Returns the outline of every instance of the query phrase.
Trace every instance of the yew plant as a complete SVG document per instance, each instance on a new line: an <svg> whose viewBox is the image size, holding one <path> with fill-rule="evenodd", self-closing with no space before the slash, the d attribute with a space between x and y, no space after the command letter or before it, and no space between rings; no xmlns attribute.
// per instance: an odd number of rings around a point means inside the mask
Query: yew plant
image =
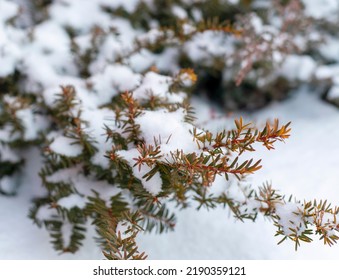
<svg viewBox="0 0 339 280"><path fill-rule="evenodd" d="M290 26L304 26L303 18L296 18L296 11L302 11L301 1L288 1L287 5L273 0L274 13L267 8L253 8L256 1L153 1L108 1L104 0L26 1L25 5L6 0L0 0L0 34L4 39L0 44L4 51L0 53L0 194L14 196L18 185L24 185L23 170L29 165L39 165L37 158L42 158L37 186L42 185L41 193L34 199L29 215L36 225L49 232L54 248L60 252L74 253L81 247L89 227L95 227L95 237L107 259L144 259L148 255L137 247L136 238L140 233L154 231L161 233L175 229L176 213L170 211L168 205L175 203L177 210L195 205L212 209L220 205L231 210L236 219L255 221L258 215L263 215L273 222L282 241L289 239L298 247L302 241L310 243L312 235L319 235L325 244L332 245L338 238L337 207L332 207L323 201L300 201L292 197L287 199L266 182L261 188L244 187L241 182L249 175L262 168L260 159L256 158L256 146L262 145L271 151L277 141L285 141L291 133L290 123L280 124L277 119L261 128L240 118L235 120L233 128L213 133L195 122L195 113L189 102L192 92L208 90L205 86L206 73L215 71L224 75L224 90L229 86L230 80L241 86L249 80L258 80L258 85L277 83L280 73L269 70L275 67L271 57L287 55L294 50L294 33ZM217 195L211 191L211 187L219 175L234 183ZM234 11L248 15L251 21L232 16ZM268 27L275 17L281 17L280 25ZM232 195L231 187L240 190L241 196ZM257 15L258 9L268 13L262 19ZM27 157L27 151L37 153L36 157ZM157 9L160 2L169 9Z"/></svg>

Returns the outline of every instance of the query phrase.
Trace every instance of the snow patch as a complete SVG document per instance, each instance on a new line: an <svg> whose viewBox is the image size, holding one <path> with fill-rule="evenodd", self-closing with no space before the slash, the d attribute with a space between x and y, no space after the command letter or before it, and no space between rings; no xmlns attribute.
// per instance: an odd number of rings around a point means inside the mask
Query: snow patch
<svg viewBox="0 0 339 280"><path fill-rule="evenodd" d="M183 101L187 94L181 93L170 93L170 87L173 82L173 78L168 76L164 76L154 72L148 72L144 77L142 82L140 86L133 92L133 97L138 100L147 100L152 95L161 99L166 100L171 103L179 103Z"/></svg>
<svg viewBox="0 0 339 280"><path fill-rule="evenodd" d="M93 84L93 90L97 93L99 102L99 106L109 103L113 97L119 93L132 90L140 84L141 78L141 74L135 74L129 67L122 65L114 64L116 65L108 65L104 70L104 71L93 76L89 79L89 83Z"/></svg>
<svg viewBox="0 0 339 280"><path fill-rule="evenodd" d="M15 193L17 186L16 181L18 180L13 180L13 178L9 176L2 176L4 177L0 178L0 190L4 192L5 193L10 194Z"/></svg>
<svg viewBox="0 0 339 280"><path fill-rule="evenodd" d="M14 153L12 149L11 150L8 146L2 145L0 142L0 160L3 161L7 161L13 163L15 163L19 161L20 159L16 153Z"/></svg>
<svg viewBox="0 0 339 280"><path fill-rule="evenodd" d="M19 10L19 6L15 3L12 2L8 0L1 0L0 3L0 25L1 23L1 22L5 22L10 19L16 16Z"/></svg>
<svg viewBox="0 0 339 280"><path fill-rule="evenodd" d="M308 15L313 17L317 19L326 19L328 20L331 15L336 15L338 11L339 5L337 0L311 0L313 1L307 0L302 0L305 6L305 11Z"/></svg>
<svg viewBox="0 0 339 280"><path fill-rule="evenodd" d="M71 238L73 233L73 225L70 223L66 221L63 221L61 228L62 237L63 241L63 245L64 247L68 247L69 246L71 242Z"/></svg>
<svg viewBox="0 0 339 280"><path fill-rule="evenodd" d="M50 144L49 148L54 152L58 154L66 156L73 157L79 156L82 152L82 148L79 144L75 144L76 140L68 138L69 137L60 136L56 138L55 138L53 142Z"/></svg>
<svg viewBox="0 0 339 280"><path fill-rule="evenodd" d="M111 150L112 146L110 140L106 141L107 137L104 125L106 125L112 129L116 129L113 121L115 116L114 112L106 108L101 109L84 109L82 113L82 119L87 122L88 125L85 130L96 142L91 143L96 147L97 151L96 154L92 158L92 162L104 168L109 168L109 160L105 156L106 152Z"/></svg>
<svg viewBox="0 0 339 280"><path fill-rule="evenodd" d="M302 216L300 213L300 208L301 206L296 203L288 202L284 204L276 204L275 207L276 213L279 218L279 223L282 227L282 229L286 235L294 234L294 232L290 229L296 230L296 231L298 235L302 233L306 228L305 227L304 221L302 220Z"/></svg>
<svg viewBox="0 0 339 280"><path fill-rule="evenodd" d="M328 93L327 99L328 98L329 100L333 99L331 100L335 99L339 99L339 85L335 85L333 86L332 86Z"/></svg>
<svg viewBox="0 0 339 280"><path fill-rule="evenodd" d="M16 111L16 116L21 122L24 127L24 140L35 140L38 135L38 131L42 128L36 124L36 118L31 108L28 108L20 110Z"/></svg>
<svg viewBox="0 0 339 280"><path fill-rule="evenodd" d="M185 113L183 108L173 112L169 112L165 109L161 110L155 111L145 111L135 119L136 124L140 125L141 134L147 145L155 145L155 141L161 146L161 150L164 154L168 154L179 149L186 153L191 153L197 151L197 144L193 140L193 135L189 132L193 130L193 126L185 122L184 121Z"/></svg>
<svg viewBox="0 0 339 280"><path fill-rule="evenodd" d="M57 204L60 206L69 210L75 207L82 209L85 207L86 203L86 199L78 194L72 194L70 195L62 198L58 200Z"/></svg>
<svg viewBox="0 0 339 280"><path fill-rule="evenodd" d="M281 67L281 73L290 80L294 80L297 79L302 81L306 81L310 80L316 69L316 62L309 56L289 55L286 59Z"/></svg>

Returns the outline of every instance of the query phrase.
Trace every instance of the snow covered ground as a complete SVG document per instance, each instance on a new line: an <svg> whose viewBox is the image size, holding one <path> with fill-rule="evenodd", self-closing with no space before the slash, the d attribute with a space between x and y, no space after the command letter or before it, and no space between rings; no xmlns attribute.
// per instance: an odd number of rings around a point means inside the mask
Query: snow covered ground
<svg viewBox="0 0 339 280"><path fill-rule="evenodd" d="M274 187L287 195L293 194L299 199L327 199L334 204L339 204L339 147L338 143L339 135L339 112L337 108L322 102L316 94L303 89L284 102L276 103L261 111L245 118L255 120L258 125L263 124L267 119L279 118L282 123L292 121L292 136L284 143L278 143L275 150L269 152L259 146L257 156L262 158L263 168L249 179L253 186L258 186L267 180L272 182ZM248 222L236 222L230 215L227 209L217 209L210 211L191 208L177 213L177 223L175 231L163 235L145 234L139 238L140 249L146 251L151 259L333 259L339 257L339 246L328 247L323 245L321 241L316 240L311 244L302 244L298 251L294 251L294 243L287 241L280 245L275 244L280 240L274 236L275 228L271 222L260 217L256 223ZM38 164L26 167L26 181L22 182L17 197L0 197L0 259L104 259L93 240L89 238L78 253L60 255L53 250L47 232L36 227L27 216L31 204L31 200L40 190L40 183L37 174L39 170L39 158L35 158ZM199 100L194 100L194 105L197 109L198 122L206 120L210 112L209 107ZM223 117L212 120L207 124L212 129L222 129L230 120ZM25 156L31 157L37 154L32 151ZM222 179L217 184L225 184Z"/></svg>

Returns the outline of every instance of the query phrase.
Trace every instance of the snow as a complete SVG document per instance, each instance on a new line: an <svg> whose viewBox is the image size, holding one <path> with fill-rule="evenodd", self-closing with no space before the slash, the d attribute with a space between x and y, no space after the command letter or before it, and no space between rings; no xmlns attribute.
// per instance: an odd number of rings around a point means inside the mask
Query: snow
<svg viewBox="0 0 339 280"><path fill-rule="evenodd" d="M65 222L62 225L61 229L63 241L63 246L65 247L69 246L72 234L72 230L73 228L72 224Z"/></svg>
<svg viewBox="0 0 339 280"><path fill-rule="evenodd" d="M12 141L19 138L20 137L19 132L13 133L11 131L13 126L7 125L3 127L3 128L0 132L0 140L7 142L8 141Z"/></svg>
<svg viewBox="0 0 339 280"><path fill-rule="evenodd" d="M287 235L293 234L293 231L290 229L296 230L297 234L301 234L304 229L305 231L305 227L302 218L301 220L300 212L301 206L296 203L288 202L285 204L276 204L275 208L277 216L279 217L279 223L281 224L283 232Z"/></svg>
<svg viewBox="0 0 339 280"><path fill-rule="evenodd" d="M33 140L37 137L38 131L38 130L42 129L40 127L35 125L36 123L36 119L33 112L30 108L25 109L19 110L16 112L16 116L21 122L24 127L24 140Z"/></svg>
<svg viewBox="0 0 339 280"><path fill-rule="evenodd" d="M45 91L49 88L59 86L64 83L67 78L77 74L77 72L70 49L71 45L71 41L66 32L62 27L52 20L48 20L36 26L29 37L32 37L29 43L25 45L22 51L23 52L22 65L20 66L27 76L29 78L25 87L30 91L40 90L41 86L43 87L43 91Z"/></svg>
<svg viewBox="0 0 339 280"><path fill-rule="evenodd" d="M93 90L98 94L99 105L103 105L110 102L112 98L120 93L133 90L137 86L140 84L141 78L141 74L135 74L129 67L122 65L114 64L116 65L109 65L104 69L102 73L99 73L93 76L89 79L89 83L93 84Z"/></svg>
<svg viewBox="0 0 339 280"><path fill-rule="evenodd" d="M228 2L235 5L239 3L239 0L228 0Z"/></svg>
<svg viewBox="0 0 339 280"><path fill-rule="evenodd" d="M8 161L14 163L19 161L19 158L17 154L16 154L10 149L8 147L1 144L0 145L0 160L3 161Z"/></svg>
<svg viewBox="0 0 339 280"><path fill-rule="evenodd" d="M155 61L154 63L159 70L164 72L169 71L166 69L168 69L174 73L178 72L179 71L179 67L178 63L179 53L178 49L169 47L162 53L153 58Z"/></svg>
<svg viewBox="0 0 339 280"><path fill-rule="evenodd" d="M152 29L145 33L138 36L138 41L143 44L149 44L153 45L154 44L161 39L164 38L164 32L158 29Z"/></svg>
<svg viewBox="0 0 339 280"><path fill-rule="evenodd" d="M320 212L320 215L318 215L317 220L322 227L326 230L328 236L335 235L337 235L338 227L338 214L335 214Z"/></svg>
<svg viewBox="0 0 339 280"><path fill-rule="evenodd" d="M40 24L35 27L32 35L34 40L31 45L38 50L42 51L47 54L55 52L62 54L64 52L68 53L70 45L70 40L66 32L62 27L52 20L48 20Z"/></svg>
<svg viewBox="0 0 339 280"><path fill-rule="evenodd" d="M19 6L16 4L6 0L0 0L0 40L1 44L0 53L0 77L4 77L10 74L15 70L16 64L21 58L22 53L20 49L19 44L22 38L22 32L6 24L7 21L16 16L19 10Z"/></svg>
<svg viewBox="0 0 339 280"><path fill-rule="evenodd" d="M326 65L318 67L315 74L318 79L331 79L336 76L339 75L339 64L332 64L330 65Z"/></svg>
<svg viewBox="0 0 339 280"><path fill-rule="evenodd" d="M196 26L195 28L193 25L186 23L185 22L182 26L182 30L184 35L189 35L193 34L196 30Z"/></svg>
<svg viewBox="0 0 339 280"><path fill-rule="evenodd" d="M47 105L52 108L55 104L58 98L58 94L59 94L61 90L60 86L50 86L42 92L43 97L46 104Z"/></svg>
<svg viewBox="0 0 339 280"><path fill-rule="evenodd" d="M156 63L154 54L152 54L149 50L143 49L141 51L134 54L128 58L129 64L132 69L136 72L142 72L149 68L154 64Z"/></svg>
<svg viewBox="0 0 339 280"><path fill-rule="evenodd" d="M74 193L69 197L61 198L61 204L71 207L72 205L83 206L87 201L87 196L93 196L93 190L100 195L102 199L106 201L107 205L109 205L109 197L116 195L121 192L125 193L114 186L111 185L104 181L98 181L97 179L90 176L85 177L81 172L82 170L82 165L78 165L70 168L61 169L46 177L46 181L53 183L64 182L70 184L75 188L77 192L76 197Z"/></svg>
<svg viewBox="0 0 339 280"><path fill-rule="evenodd" d="M100 12L102 11L95 1L89 0L66 0L64 1L58 1L51 6L49 13L52 19L58 23L66 27L70 27L80 32L88 32L93 26L110 27L110 20L108 15Z"/></svg>
<svg viewBox="0 0 339 280"><path fill-rule="evenodd" d="M202 20L203 18L203 16L202 11L198 10L200 9L194 8L192 10L192 15L195 21L198 22Z"/></svg>
<svg viewBox="0 0 339 280"><path fill-rule="evenodd" d="M0 40L4 42L1 48L0 57L0 62L1 66L0 71L0 77L2 77L6 76L10 74L14 71L16 64L20 59L21 57L21 53L17 45L8 38L5 38L6 34L1 34L2 32L0 28Z"/></svg>
<svg viewBox="0 0 339 280"><path fill-rule="evenodd" d="M13 3L7 0L1 0L0 3L0 22L4 22L12 18L18 13L19 7L16 3Z"/></svg>
<svg viewBox="0 0 339 280"><path fill-rule="evenodd" d="M82 151L82 147L78 144L75 144L76 140L75 139L71 139L63 136L59 136L50 144L49 148L54 152L58 154L71 157L75 157L80 155Z"/></svg>
<svg viewBox="0 0 339 280"><path fill-rule="evenodd" d="M120 18L115 18L110 20L112 27L116 34L109 34L103 38L103 40L98 47L99 48L99 52L95 60L91 64L89 68L91 73L94 74L101 71L106 67L108 62L114 61L122 57L129 57L131 52L135 47L134 41L136 37L140 32L137 30L135 30L127 20ZM84 49L86 46L86 42L78 42L80 45L80 49ZM81 46L82 43L85 46Z"/></svg>
<svg viewBox="0 0 339 280"><path fill-rule="evenodd" d="M79 165L69 168L62 169L55 172L53 174L46 177L46 180L49 182L55 183L60 182L64 182L68 183L72 181L72 179L77 179L81 170L81 166Z"/></svg>
<svg viewBox="0 0 339 280"><path fill-rule="evenodd" d="M131 48L133 44L133 40L135 39L137 35L141 33L141 32L133 28L131 24L127 19L119 18L113 18L110 22L118 34L118 40L121 44L122 48Z"/></svg>
<svg viewBox="0 0 339 280"><path fill-rule="evenodd" d="M170 86L173 82L172 78L168 76L164 76L154 72L148 72L144 77L141 84L133 93L133 97L138 100L146 100L152 95L158 98L171 103L181 103L187 95L183 93L170 93Z"/></svg>
<svg viewBox="0 0 339 280"><path fill-rule="evenodd" d="M17 186L12 178L8 176L2 176L4 177L0 178L0 190L4 192L5 193L10 194L14 194Z"/></svg>
<svg viewBox="0 0 339 280"><path fill-rule="evenodd" d="M256 33L259 34L263 32L264 28L262 19L260 17L253 13L250 18L251 20L251 24L253 27Z"/></svg>
<svg viewBox="0 0 339 280"><path fill-rule="evenodd" d="M57 216L57 210L55 208L51 208L50 206L45 205L41 207L40 207L36 216L38 220L49 220L51 217L56 216Z"/></svg>
<svg viewBox="0 0 339 280"><path fill-rule="evenodd" d="M109 164L109 160L105 157L106 152L112 149L112 145L109 141L105 141L107 137L105 132L104 125L106 125L112 129L116 127L113 125L114 115L112 111L105 108L100 109L87 109L82 112L82 119L87 122L88 126L86 129L86 131L92 138L96 140L93 144L97 149L96 154L92 158L92 163L101 166L104 168L108 168ZM98 124L102 124L102 126L98 126Z"/></svg>
<svg viewBox="0 0 339 280"><path fill-rule="evenodd" d="M210 56L215 57L227 57L231 55L234 51L234 47L231 43L235 40L230 37L226 38L222 32L208 31L202 33L198 33L193 36L192 40L187 42L184 46L185 51L189 57L192 61L197 62L206 61L207 65L213 61L209 60Z"/></svg>
<svg viewBox="0 0 339 280"><path fill-rule="evenodd" d="M72 194L70 195L62 198L58 200L57 204L62 207L68 209L70 209L76 207L83 209L84 208L86 204L86 200L84 198L77 194Z"/></svg>
<svg viewBox="0 0 339 280"><path fill-rule="evenodd" d="M91 49L92 45L92 34L83 34L85 35L80 35L75 37L74 40L74 42L79 50L79 53L83 55L87 52L86 51Z"/></svg>
<svg viewBox="0 0 339 280"><path fill-rule="evenodd" d="M306 12L308 15L318 19L326 18L327 20L331 15L335 15L338 11L339 6L337 0L311 0L313 1L307 0L302 0L305 6Z"/></svg>
<svg viewBox="0 0 339 280"><path fill-rule="evenodd" d="M327 96L329 100L331 100L339 98L339 85L336 85L332 87L331 88L328 93L328 96Z"/></svg>
<svg viewBox="0 0 339 280"><path fill-rule="evenodd" d="M326 38L324 43L320 46L319 50L322 56L323 56L329 60L332 60L338 62L339 60L339 41L337 38L329 37L330 38Z"/></svg>
<svg viewBox="0 0 339 280"><path fill-rule="evenodd" d="M186 19L188 17L187 13L182 7L175 5L172 8L172 12L174 16L175 16L179 19Z"/></svg>
<svg viewBox="0 0 339 280"><path fill-rule="evenodd" d="M298 79L302 81L309 81L316 69L316 64L314 60L309 56L303 55L305 56L295 55L289 55L286 59L282 65L281 70L282 75L283 75L289 79L289 80Z"/></svg>
<svg viewBox="0 0 339 280"><path fill-rule="evenodd" d="M146 111L136 119L136 123L140 125L143 137L147 145L154 145L156 140L160 144L162 152L169 153L178 149L182 150L186 153L191 153L197 150L197 146L193 140L193 135L189 132L193 130L193 126L184 122L184 111L180 109L171 113L166 110L152 111Z"/></svg>

